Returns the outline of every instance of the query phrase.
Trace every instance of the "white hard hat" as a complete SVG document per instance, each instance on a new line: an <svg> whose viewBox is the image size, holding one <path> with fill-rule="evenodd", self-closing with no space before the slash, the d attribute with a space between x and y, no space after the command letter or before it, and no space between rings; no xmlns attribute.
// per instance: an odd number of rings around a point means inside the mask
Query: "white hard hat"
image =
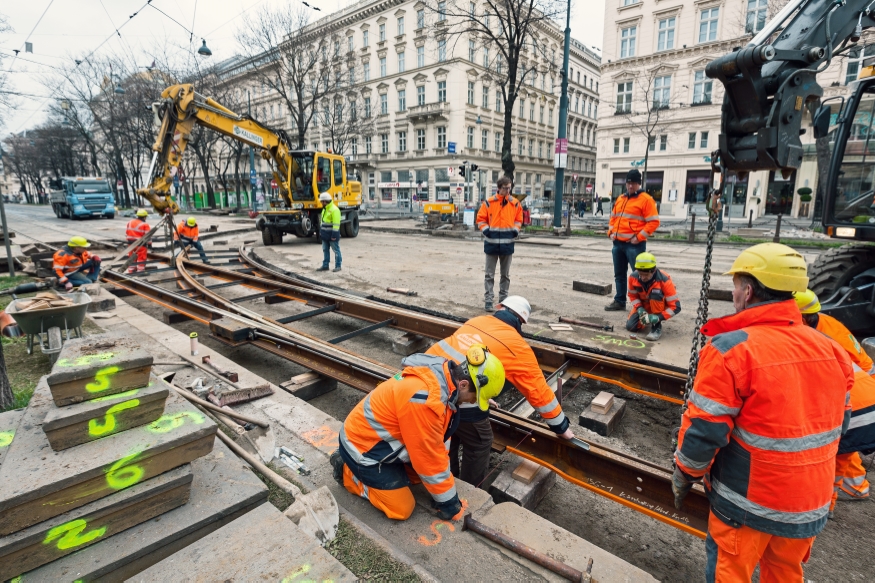
<svg viewBox="0 0 875 583"><path fill-rule="evenodd" d="M521 318L523 323L526 323L530 317L531 313L531 307L529 302L523 297L514 295L515 296L509 296L497 306L500 307L507 308L516 314Z"/></svg>
<svg viewBox="0 0 875 583"><path fill-rule="evenodd" d="M319 195L319 200L323 202L329 201L332 200L330 193L326 192L324 192Z"/></svg>

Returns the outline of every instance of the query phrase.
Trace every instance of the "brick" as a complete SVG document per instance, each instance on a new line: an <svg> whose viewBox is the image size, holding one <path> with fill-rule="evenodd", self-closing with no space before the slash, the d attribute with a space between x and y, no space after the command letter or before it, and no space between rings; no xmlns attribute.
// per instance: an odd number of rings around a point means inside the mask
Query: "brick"
<svg viewBox="0 0 875 583"><path fill-rule="evenodd" d="M98 299L96 300L92 298L92 300L89 304L87 310L88 313L103 312L113 310L116 308L115 298L110 297L108 298Z"/></svg>
<svg viewBox="0 0 875 583"><path fill-rule="evenodd" d="M578 281L573 281L573 290L604 296L612 294L612 284L600 284Z"/></svg>
<svg viewBox="0 0 875 583"><path fill-rule="evenodd" d="M615 397L613 400L613 405L610 411L606 414L602 414L595 411L589 406L579 416L579 425L606 437L611 435L619 424L624 415L626 407L626 400Z"/></svg>
<svg viewBox="0 0 875 583"><path fill-rule="evenodd" d="M496 503L511 502L530 510L535 508L555 484L556 480L556 474L547 468L537 466L537 470L530 483L525 483L514 478L512 469L504 469L489 487L489 491Z"/></svg>
<svg viewBox="0 0 875 583"><path fill-rule="evenodd" d="M280 385L286 391L299 398L308 401L334 390L337 388L337 381L333 379L319 375L313 372L308 372L294 377L290 380Z"/></svg>
<svg viewBox="0 0 875 583"><path fill-rule="evenodd" d="M403 356L408 356L412 354L426 351L432 341L418 334L407 333L392 342L392 351Z"/></svg>
<svg viewBox="0 0 875 583"><path fill-rule="evenodd" d="M523 460L512 472L512 478L525 484L530 484L541 467L537 464L529 460Z"/></svg>
<svg viewBox="0 0 875 583"><path fill-rule="evenodd" d="M609 412L613 405L614 395L603 391L598 394L590 403L590 407L596 412L603 415Z"/></svg>

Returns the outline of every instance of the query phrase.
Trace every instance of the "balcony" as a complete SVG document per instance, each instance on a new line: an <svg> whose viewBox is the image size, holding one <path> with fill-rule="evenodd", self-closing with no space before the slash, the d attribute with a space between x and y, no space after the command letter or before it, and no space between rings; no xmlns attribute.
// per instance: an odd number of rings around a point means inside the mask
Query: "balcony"
<svg viewBox="0 0 875 583"><path fill-rule="evenodd" d="M440 119L446 119L449 113L449 102L436 102L427 104L415 106L408 109L407 116L408 120L413 123L422 122Z"/></svg>

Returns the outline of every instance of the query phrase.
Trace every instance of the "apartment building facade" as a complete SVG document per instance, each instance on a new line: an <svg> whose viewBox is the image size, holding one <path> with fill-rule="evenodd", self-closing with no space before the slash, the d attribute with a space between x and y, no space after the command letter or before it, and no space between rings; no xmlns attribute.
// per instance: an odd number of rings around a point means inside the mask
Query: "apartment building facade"
<svg viewBox="0 0 875 583"><path fill-rule="evenodd" d="M308 25L317 36L331 39L344 64L343 92L359 104L359 113L373 120L366 133L350 137L342 147L333 142L331 129L317 113L307 132L306 147L321 151L330 150L345 154L350 170L362 181L365 197L370 206L413 208L424 202L452 202L473 205L482 197L495 193L495 182L500 175L504 116L501 92L489 72L496 50L468 38L448 33L447 17L416 0L365 0ZM563 31L556 26L539 28L536 41L550 50L526 50L527 63L537 61L538 72L525 83L515 104L512 152L516 168L515 192L527 195L530 202L552 196L553 184L553 146L557 132ZM572 174L578 174L578 192L595 183L596 119L598 115L599 56L581 42L573 41L570 53L569 167L566 189L570 189ZM227 83L250 89L253 114L273 127L290 128L292 120L280 97L255 79L245 59L232 61L222 75ZM256 169L266 186L271 182L267 165L258 159ZM465 160L479 169L466 179L458 170Z"/></svg>

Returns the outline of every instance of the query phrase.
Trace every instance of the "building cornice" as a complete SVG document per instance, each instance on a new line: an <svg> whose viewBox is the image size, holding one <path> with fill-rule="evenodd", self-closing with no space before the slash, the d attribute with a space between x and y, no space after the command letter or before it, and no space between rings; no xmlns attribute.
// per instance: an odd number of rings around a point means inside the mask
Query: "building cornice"
<svg viewBox="0 0 875 583"><path fill-rule="evenodd" d="M613 61L602 62L601 69L603 77L610 73L628 69L633 70L650 67L662 62L670 62L693 58L706 58L710 60L732 51L733 47L742 46L747 42L749 37L745 36L722 41L698 44L690 47L656 53Z"/></svg>

